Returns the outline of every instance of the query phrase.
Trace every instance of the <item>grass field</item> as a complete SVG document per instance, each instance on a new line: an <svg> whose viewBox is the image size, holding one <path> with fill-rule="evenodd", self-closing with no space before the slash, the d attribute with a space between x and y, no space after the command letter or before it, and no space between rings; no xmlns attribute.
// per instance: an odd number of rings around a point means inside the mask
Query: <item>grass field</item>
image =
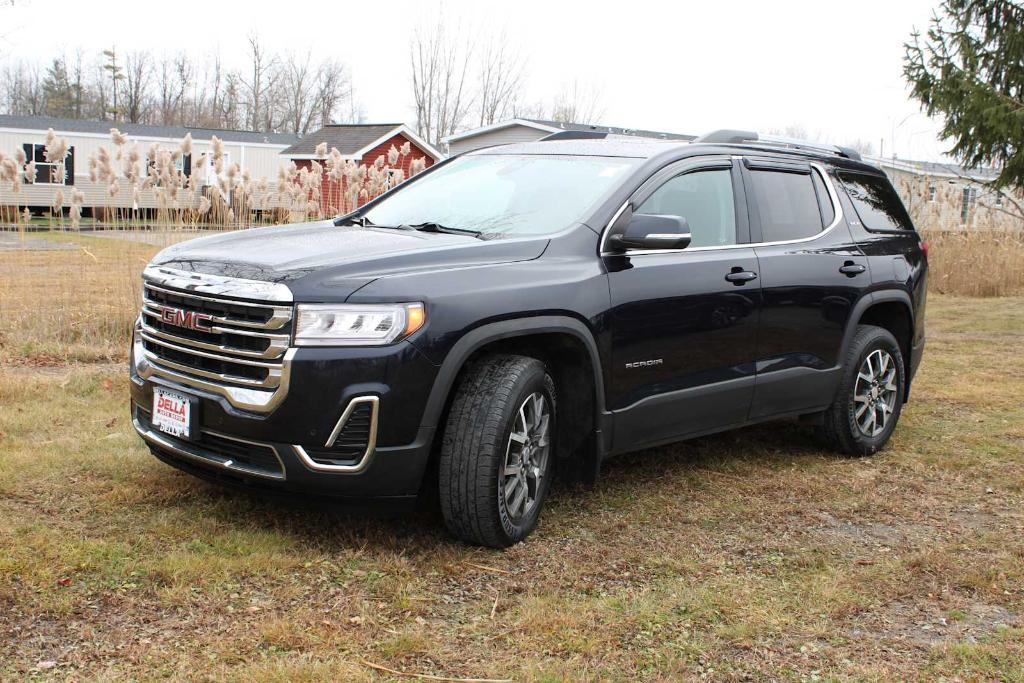
<svg viewBox="0 0 1024 683"><path fill-rule="evenodd" d="M808 428L789 423L771 424L627 456L608 462L597 491L557 490L536 534L505 553L475 549L450 541L436 512L384 521L226 492L181 474L150 457L127 420L127 381L119 325L131 320L138 285L123 279L154 250L147 245L75 238L85 249L0 255L0 559L0 678L287 680L399 679L397 672L445 677L559 681L588 678L1024 680L1024 298L930 298L928 316L929 348L892 446L872 459L843 459L818 450ZM80 280L79 298L112 307L106 322L76 313L71 294L48 294L39 284L71 273Z"/></svg>

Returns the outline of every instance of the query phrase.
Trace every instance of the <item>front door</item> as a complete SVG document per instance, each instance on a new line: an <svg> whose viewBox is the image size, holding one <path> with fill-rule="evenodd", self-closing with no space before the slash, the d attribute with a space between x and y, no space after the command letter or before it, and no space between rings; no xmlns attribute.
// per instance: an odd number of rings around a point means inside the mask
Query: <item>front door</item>
<svg viewBox="0 0 1024 683"><path fill-rule="evenodd" d="M755 369L755 337L760 299L757 258L753 249L742 244L748 240L748 222L739 169L729 157L685 161L662 170L638 190L631 203L634 213L672 214L687 219L692 235L691 245L685 249L636 251L603 255L609 274L611 299L612 365L608 404L614 415L613 452L670 441L678 438L716 430L746 420L752 397Z"/></svg>
<svg viewBox="0 0 1024 683"><path fill-rule="evenodd" d="M853 305L871 284L866 260L844 221L838 197L823 167L803 162L750 158L744 160L744 178L750 209L751 232L760 268L760 280L763 296L757 347L757 378L751 419L759 419L806 410L810 412L825 408L832 400L839 379L840 351L843 337Z"/></svg>

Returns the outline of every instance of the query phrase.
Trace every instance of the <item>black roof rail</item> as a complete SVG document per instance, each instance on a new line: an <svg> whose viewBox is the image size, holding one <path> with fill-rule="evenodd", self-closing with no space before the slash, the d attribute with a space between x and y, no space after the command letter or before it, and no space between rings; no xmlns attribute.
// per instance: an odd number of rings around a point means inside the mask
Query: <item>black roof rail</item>
<svg viewBox="0 0 1024 683"><path fill-rule="evenodd" d="M537 140L540 141L573 140L592 139L605 139L609 133L598 131L568 130L554 132Z"/></svg>
<svg viewBox="0 0 1024 683"><path fill-rule="evenodd" d="M693 140L694 143L743 144L752 143L803 150L829 153L859 161L863 158L857 151L847 147L829 144L775 136L759 136L757 132L728 129L722 129L705 134Z"/></svg>

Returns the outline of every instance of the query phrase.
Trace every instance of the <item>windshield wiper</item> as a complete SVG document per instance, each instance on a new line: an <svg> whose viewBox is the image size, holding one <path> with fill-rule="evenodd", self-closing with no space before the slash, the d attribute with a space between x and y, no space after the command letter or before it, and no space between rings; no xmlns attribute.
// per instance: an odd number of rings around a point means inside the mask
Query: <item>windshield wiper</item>
<svg viewBox="0 0 1024 683"><path fill-rule="evenodd" d="M358 216L346 219L339 219L335 221L335 226L352 225L357 225L361 227L375 227L374 223L364 216Z"/></svg>
<svg viewBox="0 0 1024 683"><path fill-rule="evenodd" d="M405 227L424 232L429 232L449 234L459 234L468 235L479 238L483 238L483 232L475 230L449 227L436 222L423 222L416 224L407 224L398 227Z"/></svg>

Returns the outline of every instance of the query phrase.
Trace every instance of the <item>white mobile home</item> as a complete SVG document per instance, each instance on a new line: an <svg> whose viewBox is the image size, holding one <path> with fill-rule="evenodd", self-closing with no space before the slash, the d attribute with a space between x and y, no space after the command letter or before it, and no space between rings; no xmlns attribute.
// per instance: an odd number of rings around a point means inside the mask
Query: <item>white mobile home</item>
<svg viewBox="0 0 1024 683"><path fill-rule="evenodd" d="M300 135L199 128L142 125L120 122L75 120L32 116L0 115L0 153L11 159L20 148L28 159L37 161L35 182L20 181L16 191L8 182L0 186L0 206L28 207L35 210L52 206L56 190L62 190L67 204L73 187L85 195L83 207L87 213L98 207L133 207L151 209L157 206L155 192L143 189L136 198L123 181L117 195L111 196L108 183L90 180L89 159L98 155L102 146L114 157L118 150L111 137L111 129L116 128L130 139L127 145L137 144L140 157L138 171L144 178L150 149L154 143L167 150L177 150L188 133L194 141L192 155L178 160L178 169L188 176L195 174L193 200L198 201L204 185L215 182L213 173L191 162L211 150L211 139L215 136L223 142L225 168L236 163L254 179L266 178L273 187L280 165L285 162L280 152L300 140ZM56 135L67 140L69 147L63 178L52 178L52 164L45 163L44 146L48 129L53 129ZM123 161L114 160L114 168L123 174Z"/></svg>

